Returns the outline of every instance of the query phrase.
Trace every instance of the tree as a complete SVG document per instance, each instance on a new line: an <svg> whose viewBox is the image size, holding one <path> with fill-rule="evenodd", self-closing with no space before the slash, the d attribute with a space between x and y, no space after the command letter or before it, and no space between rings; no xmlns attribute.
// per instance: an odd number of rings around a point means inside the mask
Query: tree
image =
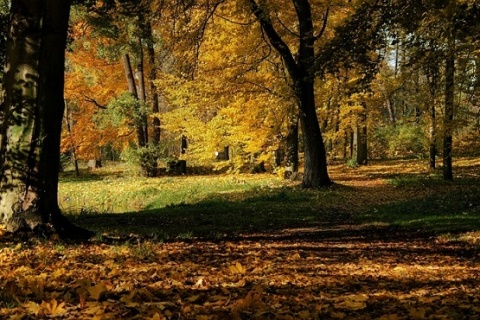
<svg viewBox="0 0 480 320"><path fill-rule="evenodd" d="M157 93L154 83L157 75L157 63L152 22L153 16L162 7L155 2L140 0L129 0L124 2L112 1L88 1L76 7L74 12L78 13L78 21L86 32L75 39L77 43L84 43L91 49L88 55L95 55L94 59L106 61L110 64L114 61L122 61L126 81L122 88L128 86L128 91L133 99L122 99L127 96L120 94L116 94L112 96L124 101L116 101L123 107L127 107L134 117L129 123L136 135L135 144L129 145L135 149L136 157L143 173L147 176L156 176L160 141L160 123L158 118L150 115L159 113L160 98ZM88 98L93 103L106 99L95 93ZM101 113L105 114L118 112L112 108L104 108ZM77 45L75 51L80 52L84 49ZM107 98L112 103L116 103L111 95ZM132 104L126 105L127 100ZM148 105L151 110L146 110ZM98 45L94 48L93 43Z"/></svg>
<svg viewBox="0 0 480 320"><path fill-rule="evenodd" d="M304 175L302 183L303 188L315 188L332 184L328 174L325 147L316 112L314 87L315 79L315 73L312 67L315 60L315 41L319 36L315 34L311 7L308 0L292 0L298 21L298 49L295 54L290 47L276 30L267 8L263 3L259 3L255 0L249 0L250 9L258 20L270 43L282 58L292 82L292 89L297 99L298 107L300 111L300 120L305 146L305 152ZM328 17L328 9L324 16L323 30L320 31L320 37L325 29Z"/></svg>
<svg viewBox="0 0 480 320"><path fill-rule="evenodd" d="M61 130L64 107L63 91L64 87L64 64L70 5L70 1L60 0L14 0L11 4L4 83L4 100L1 105L0 112L1 123L0 130L0 209L2 220L6 223L8 231L17 231L24 228L35 230L51 227L61 236L88 238L93 233L72 225L62 214L59 208L57 197Z"/></svg>

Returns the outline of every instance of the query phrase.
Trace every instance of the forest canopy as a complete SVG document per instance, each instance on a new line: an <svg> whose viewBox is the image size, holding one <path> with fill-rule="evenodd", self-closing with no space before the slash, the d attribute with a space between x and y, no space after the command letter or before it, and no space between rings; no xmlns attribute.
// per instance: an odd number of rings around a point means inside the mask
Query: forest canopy
<svg viewBox="0 0 480 320"><path fill-rule="evenodd" d="M298 121L298 108L286 61L252 13L248 1L194 1L186 3L152 1L92 2L73 6L67 61L66 92L68 129L63 130L62 150L65 154L75 151L77 159L103 158L113 160L147 158L164 166L171 160L186 159L191 166L227 166L235 170L248 170L263 162L268 170L281 172L287 159L289 129ZM427 2L377 1L295 1L291 2L266 1L262 5L278 35L293 53L298 52L299 27L294 7L297 2L309 3L315 30L315 60L311 63L315 73L315 107L329 160L345 159L362 164L367 159L406 156L425 157L443 154L443 134L452 135L455 154L478 153L479 111L478 5L471 1L457 1L451 6ZM452 49L454 57L453 100L454 115L450 124L443 118L450 107L445 105L448 52ZM125 95L129 90L122 58L127 53L130 58L138 93L138 104L128 100ZM139 147L135 133L140 124L150 141ZM215 152L222 152L228 147L229 163L215 162ZM446 24L452 22L454 48L449 48ZM182 137L188 139L188 149L182 149ZM300 154L305 147L300 133Z"/></svg>

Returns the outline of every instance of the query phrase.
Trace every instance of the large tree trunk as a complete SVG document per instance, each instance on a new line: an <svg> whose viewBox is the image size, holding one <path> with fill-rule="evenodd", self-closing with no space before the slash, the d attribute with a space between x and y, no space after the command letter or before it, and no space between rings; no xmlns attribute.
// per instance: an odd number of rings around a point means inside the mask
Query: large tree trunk
<svg viewBox="0 0 480 320"><path fill-rule="evenodd" d="M92 233L74 226L62 215L58 205L58 183L61 127L64 108L64 73L65 51L70 5L70 1L60 0L14 0L11 4L11 19L8 33L7 48L7 58L4 82L4 99L0 111L1 122L0 133L0 171L1 175L0 196L0 215L7 226L7 230L14 232L24 228L35 230L42 227L52 226L63 237L90 237Z"/></svg>
<svg viewBox="0 0 480 320"><path fill-rule="evenodd" d="M304 171L302 187L307 188L318 188L323 186L327 186L332 184L328 174L325 148L315 108L314 89L313 82L306 83L304 82L299 86L303 89L297 91L297 97L299 101L300 119L304 144Z"/></svg>

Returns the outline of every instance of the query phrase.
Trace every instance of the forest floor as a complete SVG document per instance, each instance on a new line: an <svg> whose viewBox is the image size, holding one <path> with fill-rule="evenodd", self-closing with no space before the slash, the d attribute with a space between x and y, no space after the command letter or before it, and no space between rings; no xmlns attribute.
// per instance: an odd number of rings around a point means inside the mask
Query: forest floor
<svg viewBox="0 0 480 320"><path fill-rule="evenodd" d="M90 244L71 244L50 240L14 238L0 229L0 319L348 319L480 319L480 158L463 158L455 163L455 181L443 182L439 173L426 170L424 160L403 160L374 162L365 167L349 168L342 164L329 166L335 185L325 190L301 190L295 183L273 180L266 176L204 176L197 188L198 199L185 198L181 201L163 206L152 200L151 204L134 212L111 214L84 209L78 214L68 216L77 223L94 230L99 234ZM74 181L72 188L91 189L100 180L118 185L126 177L116 174ZM195 177L161 178L154 183L169 182L179 189L185 181L190 187L201 178ZM210 194L200 193L210 185L220 185L226 181L231 183ZM61 195L69 186L63 185Z"/></svg>

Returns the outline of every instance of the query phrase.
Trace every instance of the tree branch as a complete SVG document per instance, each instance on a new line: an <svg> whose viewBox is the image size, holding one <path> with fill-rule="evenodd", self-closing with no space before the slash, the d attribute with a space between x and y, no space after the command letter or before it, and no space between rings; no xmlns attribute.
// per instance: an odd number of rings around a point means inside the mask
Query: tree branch
<svg viewBox="0 0 480 320"><path fill-rule="evenodd" d="M299 73L298 68L292 53L290 49L277 32L274 27L267 13L259 6L255 0L249 0L250 9L255 16L259 21L263 31L264 31L268 38L271 44L278 52L281 56L285 63L288 70L292 77L296 77Z"/></svg>
<svg viewBox="0 0 480 320"><path fill-rule="evenodd" d="M323 24L321 29L317 35L315 36L314 37L315 40L319 39L324 33L326 29L328 19L330 10L330 6L327 6L327 8L325 14L323 18Z"/></svg>
<svg viewBox="0 0 480 320"><path fill-rule="evenodd" d="M82 95L83 95L85 99L83 99L87 102L89 102L93 104L97 107L101 109L107 109L107 107L98 103L95 99L88 96L82 93Z"/></svg>

